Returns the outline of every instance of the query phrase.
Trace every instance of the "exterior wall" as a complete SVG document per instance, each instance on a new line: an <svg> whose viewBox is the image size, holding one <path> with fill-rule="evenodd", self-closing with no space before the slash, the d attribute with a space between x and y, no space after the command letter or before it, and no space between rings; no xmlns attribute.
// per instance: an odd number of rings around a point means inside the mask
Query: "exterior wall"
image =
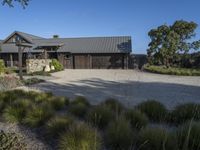
<svg viewBox="0 0 200 150"><path fill-rule="evenodd" d="M69 69L128 69L129 63L129 61L128 60L130 55L129 54L119 53L120 54L113 53L108 54L104 53L94 54L81 54L61 53L57 53L53 52L55 53L48 53L48 58L51 59L55 58L58 59L61 64L63 64L64 68ZM26 55L24 52L23 57L23 66L25 67L27 63L26 60L28 58L35 60L41 59L42 60L43 59L42 54L43 53L32 53L30 58L27 53ZM8 53L0 54L0 58L4 59L6 66L11 66L10 55L12 54ZM18 53L14 53L13 55L12 53L13 65L16 66L18 65ZM37 70L36 68L37 71L42 71L41 67L38 67L41 69ZM35 65L34 63L34 66L37 66L37 61ZM29 67L28 65L27 68Z"/></svg>
<svg viewBox="0 0 200 150"><path fill-rule="evenodd" d="M26 69L27 73L31 73L41 71L43 71L45 66L46 66L46 61L48 65L49 64L51 63L51 59L46 59L48 60L42 59L27 59L26 62Z"/></svg>
<svg viewBox="0 0 200 150"><path fill-rule="evenodd" d="M3 59L5 63L5 66L8 67L17 67L18 65L18 53L0 53L0 59ZM26 65L26 55L24 52L22 59L22 64L24 68Z"/></svg>
<svg viewBox="0 0 200 150"><path fill-rule="evenodd" d="M77 69L124 69L128 68L128 58L129 54L73 54L59 53L58 55L58 59L63 65L66 69L72 69L70 68Z"/></svg>

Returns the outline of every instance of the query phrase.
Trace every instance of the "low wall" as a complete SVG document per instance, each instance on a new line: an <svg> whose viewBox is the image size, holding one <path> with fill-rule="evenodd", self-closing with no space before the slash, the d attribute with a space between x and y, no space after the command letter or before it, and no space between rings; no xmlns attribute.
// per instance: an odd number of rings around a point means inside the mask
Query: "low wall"
<svg viewBox="0 0 200 150"><path fill-rule="evenodd" d="M45 63L47 60L47 64L50 64L52 60L50 59L44 60L46 59L27 59L26 62L26 69L27 73L31 73L36 72L43 71L45 66L46 66L46 63Z"/></svg>

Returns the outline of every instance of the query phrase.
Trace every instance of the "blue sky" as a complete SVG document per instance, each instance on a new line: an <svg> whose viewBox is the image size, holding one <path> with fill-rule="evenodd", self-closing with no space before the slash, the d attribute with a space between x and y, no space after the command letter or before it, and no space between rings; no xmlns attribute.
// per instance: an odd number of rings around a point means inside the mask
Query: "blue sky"
<svg viewBox="0 0 200 150"><path fill-rule="evenodd" d="M6 6L0 6L0 39L3 39L15 30L26 32L45 37L52 37L52 35L57 34L61 37L107 36L124 35L128 35L132 36L132 41L133 53L146 53L146 49L148 48L149 38L147 34L149 30L165 23L168 24L172 24L175 20L179 20L181 19L189 21L194 21L200 25L200 0L31 0L29 6L24 10L17 3L13 9ZM197 34L196 39L200 39L200 26L197 30Z"/></svg>

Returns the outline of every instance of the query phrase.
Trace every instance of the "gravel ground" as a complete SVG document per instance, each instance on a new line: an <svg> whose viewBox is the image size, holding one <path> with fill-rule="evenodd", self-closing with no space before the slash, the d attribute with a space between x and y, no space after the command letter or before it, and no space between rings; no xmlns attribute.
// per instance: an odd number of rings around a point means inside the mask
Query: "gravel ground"
<svg viewBox="0 0 200 150"><path fill-rule="evenodd" d="M178 104L192 102L200 103L200 77L177 76L169 75L162 75L142 72L134 70L75 70L67 70L55 73L52 74L52 78L43 83L36 84L29 87L25 87L23 88L44 91L52 91L55 95L66 96L70 98L74 98L75 96L80 95L87 97L89 101L93 104L99 103L107 98L115 98L119 100L123 103L128 106L133 106L139 103L148 99L155 99L165 104L168 108L172 108Z"/></svg>
<svg viewBox="0 0 200 150"><path fill-rule="evenodd" d="M0 130L4 130L2 131L9 133L14 133L18 134L20 138L23 143L27 144L27 149L30 150L53 150L51 146L44 142L44 137L42 133L41 129L36 129L31 130L24 127L20 125L16 124L12 124L0 122Z"/></svg>

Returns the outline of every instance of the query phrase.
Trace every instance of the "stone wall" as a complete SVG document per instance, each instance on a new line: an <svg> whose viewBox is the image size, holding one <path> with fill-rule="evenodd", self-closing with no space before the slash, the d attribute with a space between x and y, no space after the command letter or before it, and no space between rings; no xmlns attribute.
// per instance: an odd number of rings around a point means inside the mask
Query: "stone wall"
<svg viewBox="0 0 200 150"><path fill-rule="evenodd" d="M48 66L50 64L52 60L48 59L47 60L43 59L27 59L26 62L26 69L27 73L31 73L35 72L44 71L44 69L46 65L45 61L47 61Z"/></svg>

